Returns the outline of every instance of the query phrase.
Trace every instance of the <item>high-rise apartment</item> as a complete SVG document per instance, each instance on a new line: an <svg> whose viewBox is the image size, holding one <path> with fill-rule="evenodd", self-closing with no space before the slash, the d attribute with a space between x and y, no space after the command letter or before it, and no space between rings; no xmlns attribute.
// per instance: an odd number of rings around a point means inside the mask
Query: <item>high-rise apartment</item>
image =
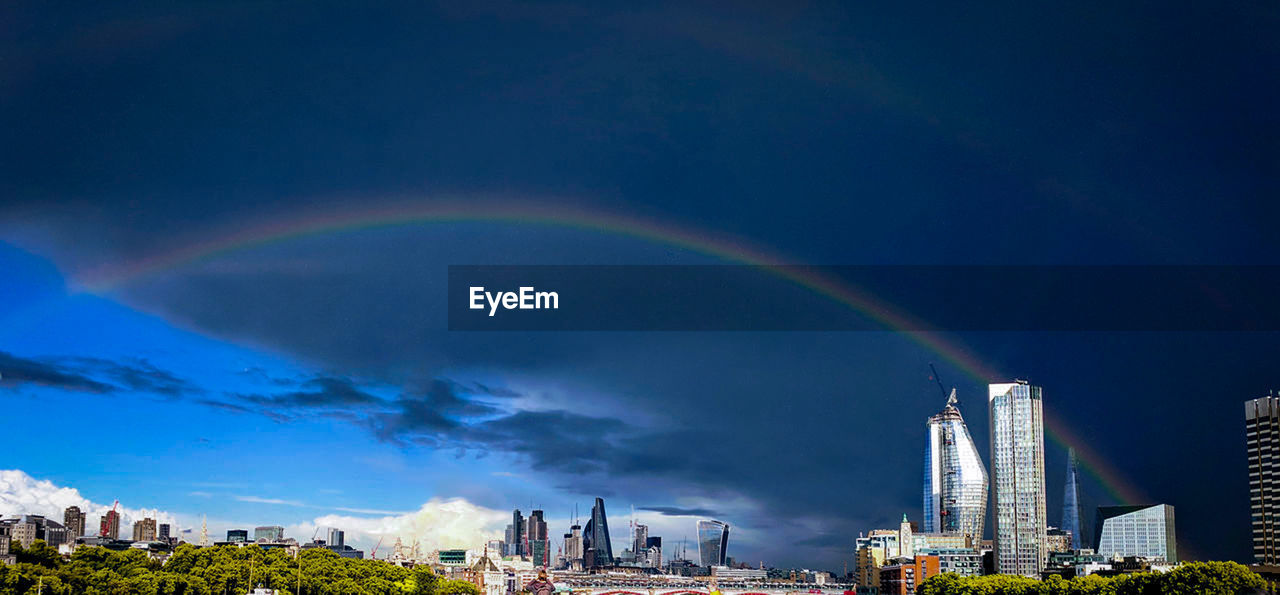
<svg viewBox="0 0 1280 595"><path fill-rule="evenodd" d="M1280 397L1269 396L1245 402L1245 417L1251 508L1252 548L1255 561L1259 564L1274 565L1280 563Z"/></svg>
<svg viewBox="0 0 1280 595"><path fill-rule="evenodd" d="M994 529L993 534L994 565L997 573L1038 577L1046 561L1045 537L1047 528L1044 461L1042 390L1019 379L1015 382L989 385L989 404Z"/></svg>
<svg viewBox="0 0 1280 595"><path fill-rule="evenodd" d="M115 539L119 539L119 533L120 515L115 509L109 511L100 518L100 530L99 534L104 537Z"/></svg>
<svg viewBox="0 0 1280 595"><path fill-rule="evenodd" d="M924 483L923 504L925 533L968 534L976 541L982 539L986 514L989 478L978 451L957 407L956 393L953 389L943 410L928 419L924 469Z"/></svg>
<svg viewBox="0 0 1280 595"><path fill-rule="evenodd" d="M132 535L133 541L149 542L156 540L157 528L157 524L155 519L151 518L144 518L144 519L134 522L133 526Z"/></svg>
<svg viewBox="0 0 1280 595"><path fill-rule="evenodd" d="M69 506L64 511L64 520L63 524L66 528L69 540L73 541L77 537L85 536L86 524L86 513L76 506Z"/></svg>

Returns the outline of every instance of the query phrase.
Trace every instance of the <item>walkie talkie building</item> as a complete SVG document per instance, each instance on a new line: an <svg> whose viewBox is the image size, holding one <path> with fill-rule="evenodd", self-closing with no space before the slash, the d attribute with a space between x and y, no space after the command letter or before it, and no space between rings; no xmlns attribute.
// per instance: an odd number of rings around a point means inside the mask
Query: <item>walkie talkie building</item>
<svg viewBox="0 0 1280 595"><path fill-rule="evenodd" d="M988 476L978 451L956 406L956 395L953 388L944 410L928 419L924 467L923 511L925 532L971 535L976 544L983 536L988 490Z"/></svg>

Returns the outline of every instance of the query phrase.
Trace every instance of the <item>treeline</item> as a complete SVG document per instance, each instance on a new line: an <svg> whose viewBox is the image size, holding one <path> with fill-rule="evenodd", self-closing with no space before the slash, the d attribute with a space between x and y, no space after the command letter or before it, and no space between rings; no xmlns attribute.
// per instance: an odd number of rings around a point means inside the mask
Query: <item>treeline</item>
<svg viewBox="0 0 1280 595"><path fill-rule="evenodd" d="M109 595L205 595L242 594L259 586L291 594L322 595L479 595L479 589L467 581L442 579L425 566L408 569L379 561L344 558L326 549L306 549L298 560L280 549L264 550L256 545L199 548L190 544L179 545L165 564L152 560L141 550L114 551L99 547L79 547L66 562L58 552L40 540L27 549L14 541L12 551L18 561L12 566L0 565L0 594L36 594L38 584L42 594Z"/></svg>
<svg viewBox="0 0 1280 595"><path fill-rule="evenodd" d="M928 578L919 585L916 591L917 595L1242 595L1263 592L1266 584L1261 577L1244 566L1234 562L1194 562L1181 565L1168 573L1138 573L1107 577L1092 575L1070 579L1054 576L1044 581L1018 576L1000 575L963 577L953 574L943 574Z"/></svg>

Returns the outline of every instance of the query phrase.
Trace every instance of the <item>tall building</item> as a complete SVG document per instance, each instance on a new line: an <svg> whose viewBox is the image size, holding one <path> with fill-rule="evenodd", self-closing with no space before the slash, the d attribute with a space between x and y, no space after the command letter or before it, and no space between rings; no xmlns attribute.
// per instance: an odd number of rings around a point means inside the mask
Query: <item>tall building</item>
<svg viewBox="0 0 1280 595"><path fill-rule="evenodd" d="M592 509L591 516L584 530L583 541L584 566L589 567L613 566L613 556L603 498L596 498Z"/></svg>
<svg viewBox="0 0 1280 595"><path fill-rule="evenodd" d="M1152 559L1160 559L1173 563L1177 563L1176 536L1173 506L1164 504L1136 506L1106 506L1097 508L1095 526L1094 549L1097 554L1110 558L1134 556Z"/></svg>
<svg viewBox="0 0 1280 595"><path fill-rule="evenodd" d="M345 534L342 530L334 528L329 528L327 538L326 545L332 548L342 548L345 544Z"/></svg>
<svg viewBox="0 0 1280 595"><path fill-rule="evenodd" d="M163 523L158 525L157 538L160 541L169 541L171 537L171 528L170 524Z"/></svg>
<svg viewBox="0 0 1280 595"><path fill-rule="evenodd" d="M1019 380L1011 383L989 385L989 411L990 419L994 537L993 546L996 573L1038 577L1047 559L1045 540L1047 525L1044 468L1042 393L1040 388Z"/></svg>
<svg viewBox="0 0 1280 595"><path fill-rule="evenodd" d="M1073 448L1068 448L1068 465L1063 498L1063 511L1061 523L1061 529L1070 533L1071 538L1070 549L1075 550L1081 549L1083 541L1081 530L1078 485L1078 468L1076 456Z"/></svg>
<svg viewBox="0 0 1280 595"><path fill-rule="evenodd" d="M141 541L146 542L155 541L157 532L156 520L152 518L146 518L134 522L132 532L132 537L133 541Z"/></svg>
<svg viewBox="0 0 1280 595"><path fill-rule="evenodd" d="M581 561L583 558L583 539L582 526L575 524L570 527L570 533L564 535L564 554L571 567L575 561Z"/></svg>
<svg viewBox="0 0 1280 595"><path fill-rule="evenodd" d="M953 389L943 410L927 421L927 438L925 454L923 504L925 533L955 533L969 535L978 541L983 537L988 491L988 476L978 451L956 405L956 393Z"/></svg>
<svg viewBox="0 0 1280 595"><path fill-rule="evenodd" d="M119 539L119 533L120 515L116 510L112 509L100 518L100 536L106 537L112 539Z"/></svg>
<svg viewBox="0 0 1280 595"><path fill-rule="evenodd" d="M1280 564L1280 397L1269 396L1245 402L1245 418L1248 458L1253 550L1255 561L1259 564L1271 565Z"/></svg>
<svg viewBox="0 0 1280 595"><path fill-rule="evenodd" d="M648 535L648 526L643 524L636 523L633 528L633 536L631 548L635 561L642 566L646 560L647 543Z"/></svg>
<svg viewBox="0 0 1280 595"><path fill-rule="evenodd" d="M64 510L64 520L63 524L66 529L68 534L68 538L72 541L77 537L84 536L86 528L86 513L81 511L79 507L75 506L70 506Z"/></svg>
<svg viewBox="0 0 1280 595"><path fill-rule="evenodd" d="M284 529L280 526L261 526L254 529L254 541L264 540L271 543L283 541L284 536Z"/></svg>
<svg viewBox="0 0 1280 595"><path fill-rule="evenodd" d="M525 547L525 540L524 535L526 523L519 509L514 509L512 516L512 523L507 526L506 533L506 550L505 554L511 556L522 556L526 554Z"/></svg>
<svg viewBox="0 0 1280 595"><path fill-rule="evenodd" d="M729 526L725 523L715 520L702 520L697 522L697 536L700 565L705 567L716 566L722 566L726 565L727 545L729 534Z"/></svg>
<svg viewBox="0 0 1280 595"><path fill-rule="evenodd" d="M526 551L535 566L548 566L550 561L550 543L547 524L544 519L544 512L540 510L533 510L526 523Z"/></svg>

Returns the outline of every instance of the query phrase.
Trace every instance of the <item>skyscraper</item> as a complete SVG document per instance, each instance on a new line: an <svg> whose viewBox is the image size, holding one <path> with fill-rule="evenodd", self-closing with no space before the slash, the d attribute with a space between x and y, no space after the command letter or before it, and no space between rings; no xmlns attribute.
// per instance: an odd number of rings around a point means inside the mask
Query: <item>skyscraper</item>
<svg viewBox="0 0 1280 595"><path fill-rule="evenodd" d="M989 385L989 402L994 520L993 544L995 569L998 573L1038 577L1048 557L1044 544L1047 527L1044 468L1042 397L1041 388L1029 385L1025 380L1011 383Z"/></svg>
<svg viewBox="0 0 1280 595"><path fill-rule="evenodd" d="M1245 402L1246 439L1247 443L1251 510L1252 544L1255 561L1259 564L1275 565L1280 562L1280 397L1269 396Z"/></svg>
<svg viewBox="0 0 1280 595"><path fill-rule="evenodd" d="M590 517L583 534L583 544L584 566L589 567L613 566L613 556L603 498L596 498Z"/></svg>
<svg viewBox="0 0 1280 595"><path fill-rule="evenodd" d="M107 538L115 539L119 539L119 531L120 515L115 509L109 511L100 518L100 535Z"/></svg>
<svg viewBox="0 0 1280 595"><path fill-rule="evenodd" d="M345 544L345 533L341 529L331 528L328 531L327 541L326 544L333 549L335 547L341 549Z"/></svg>
<svg viewBox="0 0 1280 595"><path fill-rule="evenodd" d="M727 550L727 543L729 535L729 526L725 523L715 520L702 520L697 522L697 534L700 565L705 567L714 566L724 566L726 562Z"/></svg>
<svg viewBox="0 0 1280 595"><path fill-rule="evenodd" d="M583 560L583 535L582 526L575 524L570 527L570 533L564 535L564 551L566 560L571 563Z"/></svg>
<svg viewBox="0 0 1280 595"><path fill-rule="evenodd" d="M78 506L72 506L64 509L64 525L67 530L69 540L73 542L76 537L84 536L86 528L86 513L81 511Z"/></svg>
<svg viewBox="0 0 1280 595"><path fill-rule="evenodd" d="M983 536L988 492L988 477L985 467L956 405L956 393L953 389L943 410L927 421L927 438L925 454L923 504L925 533L963 534L972 536L975 541L980 541Z"/></svg>
<svg viewBox="0 0 1280 595"><path fill-rule="evenodd" d="M1077 459L1073 448L1069 448L1067 473L1064 490L1063 505L1063 511L1060 528L1070 533L1070 549L1078 550L1082 547L1083 539L1081 532L1078 485Z"/></svg>
<svg viewBox="0 0 1280 595"><path fill-rule="evenodd" d="M532 510L526 525L526 552L531 558L535 566L548 566L550 561L549 553L550 545L547 525L544 519L544 512L540 510Z"/></svg>
<svg viewBox="0 0 1280 595"><path fill-rule="evenodd" d="M507 527L506 534L506 545L507 549L506 554L512 556L521 556L526 554L525 547L525 521L519 509L514 509L512 516L512 523Z"/></svg>

